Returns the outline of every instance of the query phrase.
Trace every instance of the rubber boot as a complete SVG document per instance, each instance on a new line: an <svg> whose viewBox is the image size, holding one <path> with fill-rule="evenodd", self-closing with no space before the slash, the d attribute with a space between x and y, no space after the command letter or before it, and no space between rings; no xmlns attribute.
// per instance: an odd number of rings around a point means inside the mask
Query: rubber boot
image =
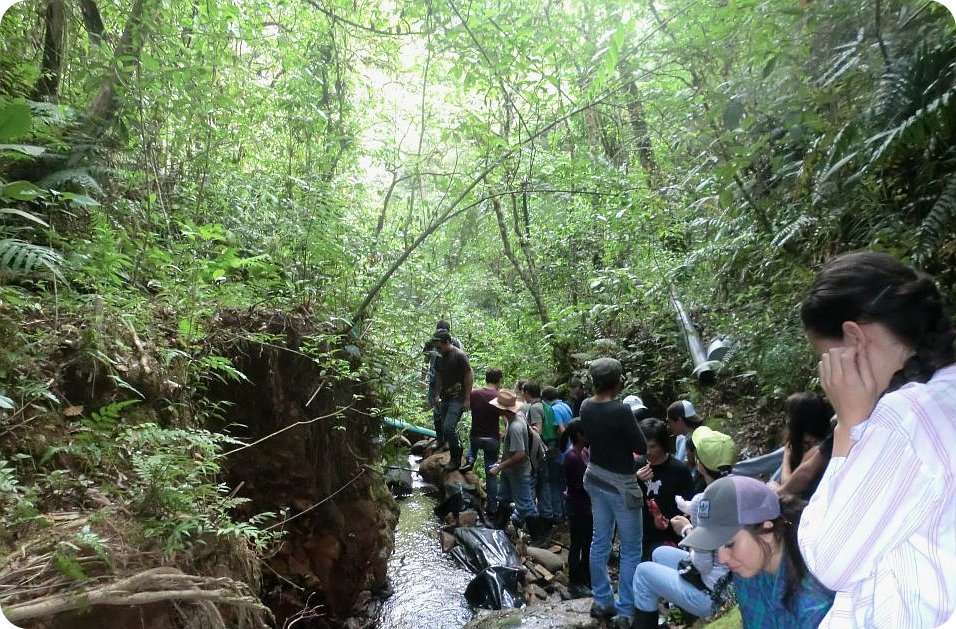
<svg viewBox="0 0 956 629"><path fill-rule="evenodd" d="M656 610L650 612L637 609L631 629L658 629L659 616L659 612Z"/></svg>
<svg viewBox="0 0 956 629"><path fill-rule="evenodd" d="M530 516L526 518L526 525L529 533L530 539L529 543L531 546L542 547L547 543L551 527L548 521L538 516Z"/></svg>

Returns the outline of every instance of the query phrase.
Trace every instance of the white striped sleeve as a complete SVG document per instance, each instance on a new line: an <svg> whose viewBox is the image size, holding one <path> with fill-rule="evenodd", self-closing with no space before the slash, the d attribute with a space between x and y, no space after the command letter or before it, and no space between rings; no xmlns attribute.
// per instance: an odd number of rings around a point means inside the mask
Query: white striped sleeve
<svg viewBox="0 0 956 629"><path fill-rule="evenodd" d="M884 423L869 419L860 439L846 458L837 457L832 459L817 490L803 513L799 530L800 547L810 571L828 588L835 591L846 591L873 574L879 559L926 523L936 502L941 484L923 462L906 434L890 415Z"/></svg>

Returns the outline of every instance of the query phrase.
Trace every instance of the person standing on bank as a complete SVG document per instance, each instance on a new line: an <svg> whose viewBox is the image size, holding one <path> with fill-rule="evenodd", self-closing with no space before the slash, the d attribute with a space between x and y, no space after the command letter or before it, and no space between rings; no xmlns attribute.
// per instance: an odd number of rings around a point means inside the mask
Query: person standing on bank
<svg viewBox="0 0 956 629"><path fill-rule="evenodd" d="M530 431L522 412L522 404L512 391L499 391L495 399L490 402L491 406L497 408L506 419L508 424L504 441L504 457L488 469L489 477L499 477L498 504L499 517L497 521L501 524L512 501L515 505L516 526L536 522L537 514L532 491L531 463L529 457L531 443L529 441Z"/></svg>
<svg viewBox="0 0 956 629"><path fill-rule="evenodd" d="M953 326L933 279L906 266L886 253L856 252L834 258L820 271L801 306L801 316L809 341L821 358L819 365L820 382L836 412L832 456L819 485L804 512L799 529L800 548L811 572L827 587L837 592L833 606L820 627L904 629L939 626L956 612L956 373Z"/></svg>
<svg viewBox="0 0 956 629"><path fill-rule="evenodd" d="M443 439L438 406L432 403L436 393L434 383L436 373L435 368L439 354L433 338L424 344L423 352L427 366L422 368L422 377L426 379L427 387L427 403L432 409L434 429L436 433L436 447L440 449L448 446L443 443ZM444 330L450 332L450 323L445 319L437 321L436 330ZM451 336L452 345L464 351L463 347L457 338Z"/></svg>
<svg viewBox="0 0 956 629"><path fill-rule="evenodd" d="M464 352L453 345L450 333L446 330L438 329L432 339L440 355L436 362L435 391L432 403L438 408L439 422L444 440L450 450L450 460L444 467L445 471L457 470L461 464L462 449L457 432L457 425L463 413L470 409L470 394L473 383L473 374L468 357Z"/></svg>
<svg viewBox="0 0 956 629"><path fill-rule="evenodd" d="M590 614L597 618L611 618L613 627L628 627L635 614L632 584L634 571L641 559L643 528L643 495L636 474L634 455L646 455L647 444L630 407L615 399L623 386L623 367L617 359L606 357L592 360L589 369L595 393L581 404L581 423L590 443L590 459L584 478L584 485L592 502L593 532L589 563L594 600ZM620 562L618 596L616 602L607 564L610 556L615 527L618 531L620 543Z"/></svg>
<svg viewBox="0 0 956 629"><path fill-rule="evenodd" d="M462 471L469 471L474 464L478 454L483 452L483 461L486 473L498 461L501 436L499 409L491 405L491 401L497 397L503 376L501 368L491 367L485 373L485 387L473 389L470 394L471 426L469 437L470 443L469 457ZM493 516L497 509L497 480L495 476L486 474L486 491L487 495L486 510L489 516Z"/></svg>

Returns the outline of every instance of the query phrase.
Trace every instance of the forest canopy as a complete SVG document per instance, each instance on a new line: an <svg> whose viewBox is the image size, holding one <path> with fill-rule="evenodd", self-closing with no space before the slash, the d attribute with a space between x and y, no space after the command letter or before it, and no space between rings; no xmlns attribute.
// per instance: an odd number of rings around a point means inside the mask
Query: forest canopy
<svg viewBox="0 0 956 629"><path fill-rule="evenodd" d="M750 395L776 398L809 385L812 364L793 309L818 263L837 252L867 247L888 251L936 275L951 295L956 284L956 42L953 15L935 1L770 2L753 0L602 2L341 2L337 0L194 2L150 0L25 0L3 15L0 54L0 267L4 301L27 304L37 293L80 302L94 294L119 310L161 296L185 336L198 335L219 307L254 304L315 309L361 344L395 408L419 408L420 345L438 318L449 318L479 368L498 363L510 374L565 378L606 341L635 359L634 383L662 394L680 388L689 371L669 301L673 293L685 301L705 335L733 337L734 372Z"/></svg>

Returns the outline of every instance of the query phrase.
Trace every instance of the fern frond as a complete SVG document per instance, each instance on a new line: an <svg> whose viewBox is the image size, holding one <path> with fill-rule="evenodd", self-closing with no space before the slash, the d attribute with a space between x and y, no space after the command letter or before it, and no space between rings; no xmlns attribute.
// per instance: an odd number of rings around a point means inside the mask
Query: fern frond
<svg viewBox="0 0 956 629"><path fill-rule="evenodd" d="M17 239L7 238L0 240L0 273L8 273L15 276L22 276L29 275L42 267L44 267L61 280L65 279L60 272L59 268L64 262L62 256L51 248L30 243Z"/></svg>
<svg viewBox="0 0 956 629"><path fill-rule="evenodd" d="M869 167L880 163L896 154L901 147L923 144L929 136L945 135L945 131L956 118L956 87L952 87L940 96L916 112L896 127L879 133L867 140L870 145L882 140L882 144L872 154Z"/></svg>
<svg viewBox="0 0 956 629"><path fill-rule="evenodd" d="M784 247L789 241L801 232L804 228L817 222L816 218L806 215L802 215L782 228L770 243L771 247L777 249Z"/></svg>
<svg viewBox="0 0 956 629"><path fill-rule="evenodd" d="M81 169L64 169L52 173L44 177L38 182L38 186L42 188L61 190L71 184L85 191L92 191L99 194L103 194L103 189L88 171Z"/></svg>
<svg viewBox="0 0 956 629"><path fill-rule="evenodd" d="M953 234L952 226L956 216L956 174L950 174L949 179L927 215L923 220L917 232L917 244L915 252L916 261L922 261L931 256L938 246L943 238Z"/></svg>

